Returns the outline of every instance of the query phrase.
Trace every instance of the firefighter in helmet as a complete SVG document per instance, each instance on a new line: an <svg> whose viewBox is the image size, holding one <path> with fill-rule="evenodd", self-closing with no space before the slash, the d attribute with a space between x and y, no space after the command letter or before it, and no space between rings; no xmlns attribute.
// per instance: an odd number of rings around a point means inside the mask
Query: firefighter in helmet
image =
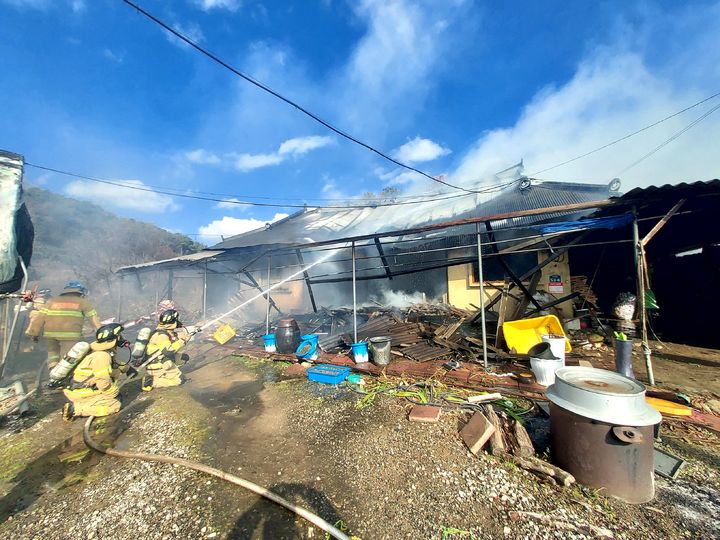
<svg viewBox="0 0 720 540"><path fill-rule="evenodd" d="M193 327L184 328L179 319L179 313L174 309L167 309L160 314L158 326L149 338L146 355L151 356L159 351L162 351L159 357L147 366L147 375L143 378L142 388L145 392L157 388L175 386L182 384L182 374L179 368L189 360L189 355L179 352L189 340L194 331Z"/></svg>
<svg viewBox="0 0 720 540"><path fill-rule="evenodd" d="M87 290L80 281L69 281L60 295L49 300L38 311L38 315L31 319L26 334L36 342L42 334L46 342L48 354L48 369L51 370L65 355L75 343L82 339L84 319L89 318L96 330L102 325L95 309L91 302L86 298Z"/></svg>
<svg viewBox="0 0 720 540"><path fill-rule="evenodd" d="M117 323L112 323L101 326L96 332L96 339L90 346L91 352L83 358L74 370L71 383L63 391L68 400L63 409L63 417L66 421L79 416L105 416L116 413L121 409L121 403L118 398L119 392L117 381L120 372L125 373L131 369L128 363L116 358L119 347L126 347L129 343L122 337L123 326Z"/></svg>

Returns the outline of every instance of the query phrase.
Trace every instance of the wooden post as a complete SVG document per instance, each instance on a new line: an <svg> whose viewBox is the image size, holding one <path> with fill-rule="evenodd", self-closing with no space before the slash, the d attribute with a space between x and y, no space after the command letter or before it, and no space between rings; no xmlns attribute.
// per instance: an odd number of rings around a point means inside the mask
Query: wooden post
<svg viewBox="0 0 720 540"><path fill-rule="evenodd" d="M168 300L173 300L173 286L174 272L171 268L168 272L168 283L167 288L168 292L167 297Z"/></svg>
<svg viewBox="0 0 720 540"><path fill-rule="evenodd" d="M124 275L121 273L120 278L118 297L117 318L117 322L120 323L122 315L122 309L124 282Z"/></svg>
<svg viewBox="0 0 720 540"><path fill-rule="evenodd" d="M486 321L485 312L485 305L484 282L482 258L482 247L480 223L476 223L478 260L478 279L480 287L480 300L481 322L482 331L483 353L483 363L486 370L488 368L487 347Z"/></svg>
<svg viewBox="0 0 720 540"><path fill-rule="evenodd" d="M634 259L636 274L636 289L640 318L642 347L649 384L654 386L654 375L652 367L651 352L648 344L647 337L645 300L645 288L644 267L643 263L644 257L644 248L639 236L639 232L637 218L637 213L635 208L633 208L633 233Z"/></svg>

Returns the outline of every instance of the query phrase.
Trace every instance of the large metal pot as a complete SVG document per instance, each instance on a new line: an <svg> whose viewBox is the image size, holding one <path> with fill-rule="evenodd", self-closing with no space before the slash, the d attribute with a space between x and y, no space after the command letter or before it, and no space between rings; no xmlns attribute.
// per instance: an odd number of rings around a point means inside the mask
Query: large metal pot
<svg viewBox="0 0 720 540"><path fill-rule="evenodd" d="M611 371L580 367L565 367L556 371L556 383L545 393L551 402L551 449L554 462L575 476L578 482L596 488L602 488L604 493L615 496L631 503L649 502L654 496L654 473L653 434L654 426L662 420L660 414L645 402L645 387L638 382Z"/></svg>

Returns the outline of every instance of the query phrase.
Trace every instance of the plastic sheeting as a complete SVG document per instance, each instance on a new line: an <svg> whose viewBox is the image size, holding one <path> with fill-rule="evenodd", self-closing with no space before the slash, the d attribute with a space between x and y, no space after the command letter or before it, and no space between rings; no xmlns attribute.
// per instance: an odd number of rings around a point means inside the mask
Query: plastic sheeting
<svg viewBox="0 0 720 540"><path fill-rule="evenodd" d="M622 214L624 215L599 218L591 218L572 221L568 221L558 222L536 227L542 234L547 234L577 230L579 231L593 229L611 229L623 227L631 222L633 218L632 214Z"/></svg>
<svg viewBox="0 0 720 540"><path fill-rule="evenodd" d="M25 263L29 265L32 252L32 245L34 234L32 223L28 212L22 201L22 182L24 159L20 155L0 150L0 292L15 292L21 284L22 276L22 271L19 264L18 255L22 256Z"/></svg>

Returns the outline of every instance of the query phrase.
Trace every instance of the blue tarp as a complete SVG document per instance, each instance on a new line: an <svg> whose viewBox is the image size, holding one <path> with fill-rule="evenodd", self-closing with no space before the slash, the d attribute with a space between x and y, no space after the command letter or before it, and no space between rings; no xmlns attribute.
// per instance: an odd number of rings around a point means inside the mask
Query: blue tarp
<svg viewBox="0 0 720 540"><path fill-rule="evenodd" d="M629 213L623 215L607 217L582 219L574 221L557 222L537 227L542 234L547 234L577 230L602 229L613 229L625 226L633 220L633 215Z"/></svg>

